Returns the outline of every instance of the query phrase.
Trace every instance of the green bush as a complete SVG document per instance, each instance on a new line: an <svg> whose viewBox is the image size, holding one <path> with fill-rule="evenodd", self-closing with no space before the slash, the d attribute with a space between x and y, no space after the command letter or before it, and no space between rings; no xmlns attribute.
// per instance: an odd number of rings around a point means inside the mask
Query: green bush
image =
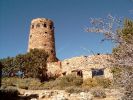
<svg viewBox="0 0 133 100"><path fill-rule="evenodd" d="M94 88L96 89L92 89L91 92L92 93L94 97L102 98L106 98L106 95L104 90L100 88Z"/></svg>

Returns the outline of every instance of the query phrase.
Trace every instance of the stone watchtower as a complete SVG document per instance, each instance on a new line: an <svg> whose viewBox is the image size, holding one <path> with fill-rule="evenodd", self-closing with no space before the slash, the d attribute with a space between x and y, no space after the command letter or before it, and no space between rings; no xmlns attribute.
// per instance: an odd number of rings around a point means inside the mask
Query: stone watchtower
<svg viewBox="0 0 133 100"><path fill-rule="evenodd" d="M45 18L36 18L38 19L33 19L31 22L31 24L29 38L28 51L30 51L30 49L34 49L35 48L40 49L44 49L49 55L48 61L51 62L51 61L55 61L57 60L56 56L55 45L54 30L54 25L53 21Z"/></svg>

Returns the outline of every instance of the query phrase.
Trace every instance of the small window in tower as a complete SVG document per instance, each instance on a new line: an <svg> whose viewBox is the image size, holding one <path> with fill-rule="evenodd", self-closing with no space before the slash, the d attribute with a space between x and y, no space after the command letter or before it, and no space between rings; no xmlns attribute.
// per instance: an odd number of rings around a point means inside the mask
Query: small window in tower
<svg viewBox="0 0 133 100"><path fill-rule="evenodd" d="M34 27L34 25L32 25L32 30Z"/></svg>
<svg viewBox="0 0 133 100"><path fill-rule="evenodd" d="M47 46L47 44L44 44L44 46Z"/></svg>
<svg viewBox="0 0 133 100"><path fill-rule="evenodd" d="M32 36L33 35L30 35L30 39Z"/></svg>
<svg viewBox="0 0 133 100"><path fill-rule="evenodd" d="M46 23L44 23L43 26L46 27L47 27Z"/></svg>
<svg viewBox="0 0 133 100"><path fill-rule="evenodd" d="M66 74L66 72L61 73L63 74L64 77Z"/></svg>
<svg viewBox="0 0 133 100"><path fill-rule="evenodd" d="M51 54L52 53L55 51L51 50Z"/></svg>
<svg viewBox="0 0 133 100"><path fill-rule="evenodd" d="M50 29L54 28L52 27L54 26L50 25Z"/></svg>
<svg viewBox="0 0 133 100"><path fill-rule="evenodd" d="M48 33L46 32L45 32L46 34Z"/></svg>
<svg viewBox="0 0 133 100"><path fill-rule="evenodd" d="M40 24L37 24L36 27L40 27Z"/></svg>

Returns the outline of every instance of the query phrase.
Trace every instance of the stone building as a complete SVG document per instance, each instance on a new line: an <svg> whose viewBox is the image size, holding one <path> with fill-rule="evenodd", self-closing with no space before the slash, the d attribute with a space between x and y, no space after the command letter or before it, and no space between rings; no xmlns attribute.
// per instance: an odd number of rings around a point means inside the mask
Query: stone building
<svg viewBox="0 0 133 100"><path fill-rule="evenodd" d="M33 19L31 22L30 31L29 38L28 51L30 51L30 49L34 49L35 48L40 49L44 49L49 55L48 61L50 61L51 62L56 60L56 56L55 45L54 30L54 25L53 21L45 18L36 18L38 19Z"/></svg>
<svg viewBox="0 0 133 100"><path fill-rule="evenodd" d="M113 79L113 74L111 72L111 68L110 70L111 65L112 64L107 61L112 59L111 55L107 55L101 54L102 55L98 55L84 56L75 57L68 59L64 59L66 60L56 62L50 63L47 64L48 70L48 72L55 74L60 74L61 76L69 74L75 74L80 76L84 78L82 79L92 78L97 76L101 76L106 78Z"/></svg>
<svg viewBox="0 0 133 100"><path fill-rule="evenodd" d="M36 18L38 19L33 19L31 23L30 33L29 36L29 40L28 51L31 49L37 48L38 49L44 49L49 55L47 66L47 70L48 75L52 75L61 76L69 74L73 74L73 73L82 77L84 78L82 79L91 78L97 76L104 76L104 77L112 79L113 77L113 76L110 69L110 65L108 61L106 60L111 59L111 56L109 55L99 55L85 56L75 57L68 59L66 59L62 61L57 61L55 47L54 30L54 25L53 21L50 20L45 18ZM55 61L57 62L54 62Z"/></svg>

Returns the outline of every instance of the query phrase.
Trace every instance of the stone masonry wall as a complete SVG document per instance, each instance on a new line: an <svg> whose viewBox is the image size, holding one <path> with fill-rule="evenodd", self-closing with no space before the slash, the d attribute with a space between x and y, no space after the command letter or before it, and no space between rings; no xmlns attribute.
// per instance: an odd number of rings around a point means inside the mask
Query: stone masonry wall
<svg viewBox="0 0 133 100"><path fill-rule="evenodd" d="M60 68L60 74L62 71L62 73L71 74L73 70L74 71L76 70L78 71L82 71L83 75L84 80L85 79L88 78L92 78L92 69L104 69L104 77L112 79L113 77L112 72L111 74L110 67L111 67L109 62L106 60L111 59L111 56L109 55L93 55L91 56L85 56L75 57L68 59L66 59L60 62L62 63L58 65L56 62L56 64L54 63L49 63L48 66L48 71L53 73L56 71L54 70L59 70Z"/></svg>

